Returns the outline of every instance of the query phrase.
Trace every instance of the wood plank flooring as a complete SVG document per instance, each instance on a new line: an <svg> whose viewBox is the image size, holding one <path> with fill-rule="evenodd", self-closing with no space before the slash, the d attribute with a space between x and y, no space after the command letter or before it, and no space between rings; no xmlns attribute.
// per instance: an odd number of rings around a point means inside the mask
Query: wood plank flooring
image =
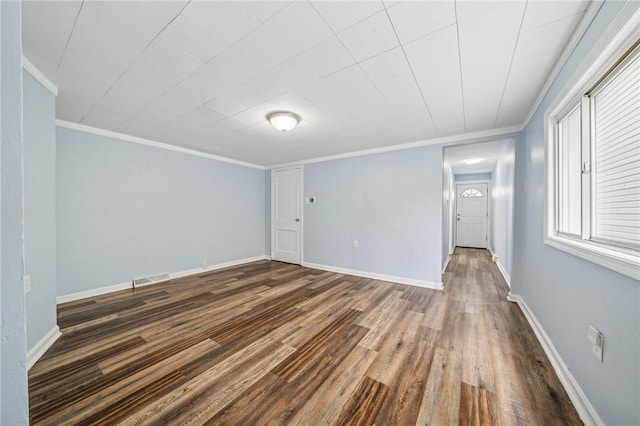
<svg viewBox="0 0 640 426"><path fill-rule="evenodd" d="M332 273L276 262L262 261L145 287L68 303L58 307L58 321L63 335L29 372L31 424L91 424L366 425L576 425L582 423L518 306L506 301L507 287L486 250L457 248L444 275L444 292Z"/></svg>

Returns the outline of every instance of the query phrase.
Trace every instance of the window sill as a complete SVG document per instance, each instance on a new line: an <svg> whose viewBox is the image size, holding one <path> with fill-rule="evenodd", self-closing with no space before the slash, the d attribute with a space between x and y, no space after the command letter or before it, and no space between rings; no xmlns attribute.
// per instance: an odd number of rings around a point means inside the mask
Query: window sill
<svg viewBox="0 0 640 426"><path fill-rule="evenodd" d="M610 248L593 243L581 240L574 240L567 237L555 236L547 236L544 240L545 244L607 268L632 278L636 280L640 280L640 255L629 253L625 251Z"/></svg>

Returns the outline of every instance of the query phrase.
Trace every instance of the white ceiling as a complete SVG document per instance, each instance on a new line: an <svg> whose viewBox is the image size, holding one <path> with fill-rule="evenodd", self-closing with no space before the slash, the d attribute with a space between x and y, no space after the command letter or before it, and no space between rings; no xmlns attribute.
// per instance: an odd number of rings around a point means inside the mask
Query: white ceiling
<svg viewBox="0 0 640 426"><path fill-rule="evenodd" d="M385 1L168 1L29 1L23 2L23 54L59 87L57 118L261 165L270 165L522 124L555 63L588 6L589 1ZM299 127L284 135L273 129L264 117L273 110L291 110L303 117Z"/></svg>
<svg viewBox="0 0 640 426"><path fill-rule="evenodd" d="M498 159L502 154L505 147L509 140L499 140L497 141L460 145L444 148L444 161L451 166L453 174L489 173L494 171ZM464 161L468 159L481 159L480 163L472 164L466 164Z"/></svg>

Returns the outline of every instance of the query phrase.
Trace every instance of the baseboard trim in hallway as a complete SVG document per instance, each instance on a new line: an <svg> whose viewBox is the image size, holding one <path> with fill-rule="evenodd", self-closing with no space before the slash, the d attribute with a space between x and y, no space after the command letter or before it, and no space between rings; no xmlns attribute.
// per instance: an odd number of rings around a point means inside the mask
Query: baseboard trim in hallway
<svg viewBox="0 0 640 426"><path fill-rule="evenodd" d="M508 300L518 304L523 313L550 361L556 374L564 387L581 419L587 425L602 426L604 423L599 416L555 348L551 340L525 301L522 296L509 293Z"/></svg>
<svg viewBox="0 0 640 426"><path fill-rule="evenodd" d="M506 282L509 288L511 288L511 281L510 277L500 259L493 249L491 247L487 247L487 249L491 254L493 262L495 263Z"/></svg>

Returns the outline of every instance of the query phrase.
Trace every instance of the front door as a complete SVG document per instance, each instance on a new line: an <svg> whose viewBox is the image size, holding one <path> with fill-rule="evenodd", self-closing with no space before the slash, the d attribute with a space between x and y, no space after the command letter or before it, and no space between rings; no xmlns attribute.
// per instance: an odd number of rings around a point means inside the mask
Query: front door
<svg viewBox="0 0 640 426"><path fill-rule="evenodd" d="M476 183L472 184L456 184L456 245L464 247L487 248L487 226L488 192L486 183Z"/></svg>
<svg viewBox="0 0 640 426"><path fill-rule="evenodd" d="M292 168L272 171L272 260L301 264L302 260L301 197L301 166Z"/></svg>

